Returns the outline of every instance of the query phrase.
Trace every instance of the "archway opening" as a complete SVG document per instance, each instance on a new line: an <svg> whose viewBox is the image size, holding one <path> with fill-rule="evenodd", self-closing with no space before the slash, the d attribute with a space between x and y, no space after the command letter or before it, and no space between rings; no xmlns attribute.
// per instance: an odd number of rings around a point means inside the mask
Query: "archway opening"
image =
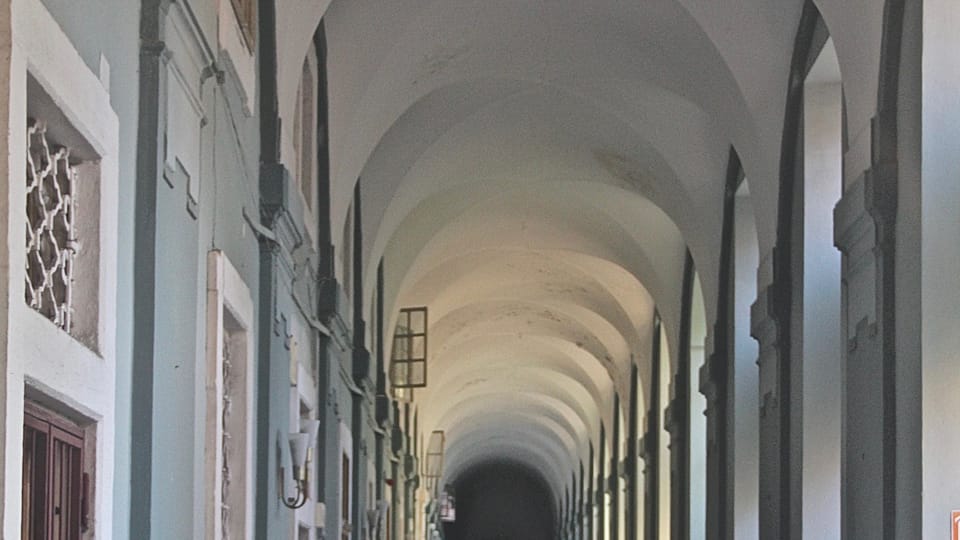
<svg viewBox="0 0 960 540"><path fill-rule="evenodd" d="M453 481L450 487L456 498L456 521L444 523L444 536L446 540L479 540L492 539L515 540L551 540L558 537L556 529L557 518L551 490L546 481L536 472L522 465L510 461L494 460L471 467Z"/></svg>
<svg viewBox="0 0 960 540"><path fill-rule="evenodd" d="M798 229L802 227L798 269L801 273L802 300L794 303L802 325L800 352L803 374L803 532L815 537L823 537L840 530L841 422L842 339L841 334L841 256L833 242L833 211L842 194L842 136L843 92L839 64L832 39L827 38L805 80L803 111L803 173L800 185L796 186Z"/></svg>

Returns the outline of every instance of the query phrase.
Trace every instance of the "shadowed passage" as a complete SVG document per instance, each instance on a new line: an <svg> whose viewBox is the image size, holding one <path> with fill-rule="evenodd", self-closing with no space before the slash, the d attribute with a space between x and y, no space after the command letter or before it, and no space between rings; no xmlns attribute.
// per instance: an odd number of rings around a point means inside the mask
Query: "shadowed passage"
<svg viewBox="0 0 960 540"><path fill-rule="evenodd" d="M524 466L507 461L495 461L479 464L465 471L453 483L457 508L455 522L445 524L445 539L450 540L552 540L556 538L556 516L554 504L549 486L540 475Z"/></svg>

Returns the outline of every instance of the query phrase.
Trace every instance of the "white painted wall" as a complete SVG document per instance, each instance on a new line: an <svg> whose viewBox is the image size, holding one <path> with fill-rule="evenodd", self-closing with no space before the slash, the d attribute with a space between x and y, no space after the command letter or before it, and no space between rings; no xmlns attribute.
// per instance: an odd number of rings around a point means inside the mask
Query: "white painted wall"
<svg viewBox="0 0 960 540"><path fill-rule="evenodd" d="M661 369L660 385L661 407L659 411L661 431L660 435L659 488L659 528L658 535L661 540L669 540L671 525L671 469L670 434L666 429L665 412L670 400L670 386L673 375L671 368L671 352L668 342L666 325L661 325L661 344L660 357Z"/></svg>
<svg viewBox="0 0 960 540"><path fill-rule="evenodd" d="M839 82L808 82L805 88L804 121L804 152L803 337L803 535L826 540L840 537L841 382L842 351L841 328L841 254L833 245L833 209L842 192L841 101L843 91ZM833 55L832 47L821 55Z"/></svg>
<svg viewBox="0 0 960 540"><path fill-rule="evenodd" d="M958 147L960 136L960 64L956 56L960 46L960 4L952 0L925 0L923 7L922 214L922 258L923 436L923 538L928 539L948 538L950 511L960 509L960 468L957 450L960 446L960 424L957 419L960 408L960 283L960 154Z"/></svg>
<svg viewBox="0 0 960 540"><path fill-rule="evenodd" d="M706 417L704 413L707 407L706 398L699 390L699 372L705 360L705 342L707 334L707 326L703 295L700 283L699 274L695 274L691 315L690 360L690 471L690 538L699 540L705 537L706 500Z"/></svg>
<svg viewBox="0 0 960 540"><path fill-rule="evenodd" d="M756 364L759 352L757 344L750 334L750 309L757 296L757 270L759 263L756 230L749 194L741 193L736 196L734 238L734 375L734 416L733 420L734 440L734 504L734 539L739 540L752 540L758 537L759 516L758 512L759 484L759 370Z"/></svg>
<svg viewBox="0 0 960 540"><path fill-rule="evenodd" d="M98 538L112 538L115 371L116 241L118 163L118 119L111 106L109 95L98 76L88 69L69 40L39 0L15 0L10 3L12 40L8 42L10 63L9 79L10 97L5 115L8 121L4 127L10 148L1 192L6 220L0 228L4 249L4 345L0 351L0 366L5 376L0 394L4 402L2 453L2 537L20 537L23 405L25 385L55 400L64 410L96 423L95 500L91 511ZM100 166L99 264L98 335L99 351L92 351L27 306L23 297L25 251L23 242L25 221L25 138L28 69L72 124L101 157Z"/></svg>

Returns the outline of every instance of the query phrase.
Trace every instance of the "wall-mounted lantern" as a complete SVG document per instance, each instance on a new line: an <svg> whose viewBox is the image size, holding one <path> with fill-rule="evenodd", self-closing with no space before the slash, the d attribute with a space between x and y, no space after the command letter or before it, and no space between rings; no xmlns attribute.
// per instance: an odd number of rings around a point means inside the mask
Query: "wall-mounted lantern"
<svg viewBox="0 0 960 540"><path fill-rule="evenodd" d="M292 497L286 496L286 472L281 464L280 472L279 493L281 502L288 508L293 509L302 508L309 498L309 469L312 462L313 450L316 441L320 423L319 420L300 419L300 432L289 434L288 440L292 467L292 479L296 488L296 494Z"/></svg>

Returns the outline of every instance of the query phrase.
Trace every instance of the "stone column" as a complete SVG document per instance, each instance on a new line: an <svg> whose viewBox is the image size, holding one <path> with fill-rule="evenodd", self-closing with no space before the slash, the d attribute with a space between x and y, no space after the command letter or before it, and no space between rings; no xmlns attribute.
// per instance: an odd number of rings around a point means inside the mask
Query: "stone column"
<svg viewBox="0 0 960 540"><path fill-rule="evenodd" d="M733 454L733 401L732 397L734 356L733 351L733 268L735 195L743 176L739 156L731 149L728 165L724 201L719 272L719 290L717 296L717 317L708 340L707 348L710 352L699 372L699 389L706 399L706 509L705 528L707 540L727 540L733 538L733 484L732 480Z"/></svg>
<svg viewBox="0 0 960 540"><path fill-rule="evenodd" d="M582 459L579 464L579 480L577 492L576 510L577 514L576 516L577 530L574 538L577 540L586 540L585 505L584 497L585 483L585 475Z"/></svg>
<svg viewBox="0 0 960 540"><path fill-rule="evenodd" d="M637 446L638 436L639 411L638 394L639 379L637 366L634 362L631 367L629 414L629 421L626 452L626 495L625 499L626 511L626 539L631 540L636 539L638 534L637 520L638 492L637 486L638 480L638 450Z"/></svg>
<svg viewBox="0 0 960 540"><path fill-rule="evenodd" d="M895 292L894 257L897 196L895 167L884 167L877 164L848 185L834 212L835 243L842 253L842 308L843 334L846 345L844 352L842 474L842 526L844 539L894 539L896 521L897 425L897 365L895 335Z"/></svg>
<svg viewBox="0 0 960 540"><path fill-rule="evenodd" d="M588 480L588 485L586 485L584 505L584 511L586 516L585 531L584 536L585 540L591 540L595 537L594 504L594 482L595 474L594 469L595 465L594 447L591 442L589 453L589 468L587 476Z"/></svg>
<svg viewBox="0 0 960 540"><path fill-rule="evenodd" d="M657 456L659 445L659 441L652 441L649 437L645 436L639 440L640 456L644 462L644 528L643 539L648 540L654 540L658 539L659 521L659 508L658 501L659 485L658 478L659 467L657 463Z"/></svg>
<svg viewBox="0 0 960 540"><path fill-rule="evenodd" d="M730 374L732 370L731 359L726 339L726 330L718 330L719 324L714 329L714 351L709 355L700 371L700 390L706 399L706 510L706 521L705 528L708 540L725 540L732 537L732 525L730 521L732 500L731 464L732 460L731 450L732 432L729 392ZM717 339L718 331L725 339Z"/></svg>
<svg viewBox="0 0 960 540"><path fill-rule="evenodd" d="M646 431L640 443L641 450L644 461L645 486L644 507L645 517L644 521L645 527L644 539L655 540L659 538L660 498L660 457L661 363L661 326L659 315L655 314L654 318L652 338L651 371L649 400L646 418Z"/></svg>
<svg viewBox="0 0 960 540"><path fill-rule="evenodd" d="M800 356L791 354L789 339L785 325L789 324L791 313L790 288L792 284L790 279L774 269L774 283L760 290L756 301L751 308L751 334L759 343L759 409L759 534L761 539L787 539L800 537L800 499L802 479L802 364ZM767 261L773 261L779 254L775 252Z"/></svg>
<svg viewBox="0 0 960 540"><path fill-rule="evenodd" d="M682 365L673 381L674 395L665 412L665 426L670 435L669 447L670 453L671 487L670 494L671 540L689 540L690 462L690 454L689 389L689 357L686 373Z"/></svg>
<svg viewBox="0 0 960 540"><path fill-rule="evenodd" d="M671 540L690 540L691 447L690 384L691 362L691 341L694 277L694 263L691 253L687 249L685 260L681 296L681 317L677 352L678 366L671 385L672 397L665 412L664 421L666 429L670 436L669 446L670 452L671 488L670 492Z"/></svg>
<svg viewBox="0 0 960 540"><path fill-rule="evenodd" d="M600 445L599 453L596 489L596 498L597 512L596 535L597 540L607 540L606 511L606 507L604 498L605 486L606 446L605 426L601 424L599 443Z"/></svg>
<svg viewBox="0 0 960 540"><path fill-rule="evenodd" d="M611 446L612 448L610 464L610 473L608 479L608 489L611 495L610 512L610 531L609 536L610 540L619 540L620 506L619 472L620 456L620 433L621 429L620 410L620 401L619 394L615 394L614 399L614 412L612 442Z"/></svg>

